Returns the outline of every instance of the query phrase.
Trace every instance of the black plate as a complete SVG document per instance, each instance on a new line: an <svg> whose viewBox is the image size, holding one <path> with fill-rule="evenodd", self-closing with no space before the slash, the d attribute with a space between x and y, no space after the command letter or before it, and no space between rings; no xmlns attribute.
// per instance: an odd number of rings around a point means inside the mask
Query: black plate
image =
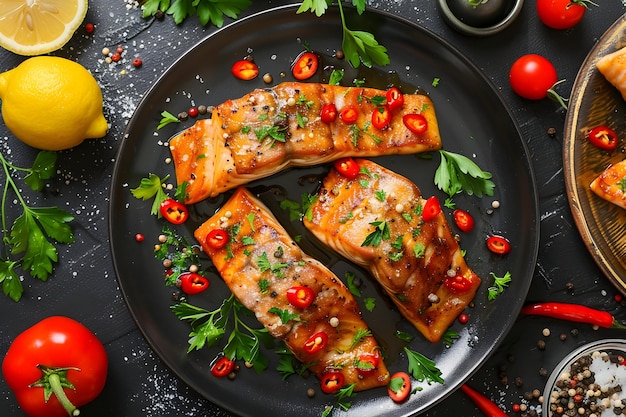
<svg viewBox="0 0 626 417"><path fill-rule="evenodd" d="M110 242L120 286L132 315L153 349L174 372L207 399L239 415L284 415L319 416L325 404L334 404L334 397L318 393L312 400L305 395L308 387L318 388L317 379L291 376L284 382L275 368L278 355L269 351L270 368L260 375L242 368L235 382L211 377L208 365L219 351L219 347L186 354L189 327L170 312L172 289L163 285L163 268L151 252L164 224L149 214L151 202L138 201L129 193L148 173L173 174L173 167L164 162L170 153L164 144L172 134L194 123L190 120L156 131L163 109L175 114L194 105L211 105L242 96L252 89L266 87L261 78L246 82L235 79L230 73L230 65L250 53L264 73L271 73L275 81L290 80L289 64L303 49L303 42L322 55L325 66L340 66L346 69L343 85L364 78L368 86L384 88L395 82L407 93L420 88L432 97L436 108L445 149L467 155L492 174L497 187L493 199L462 195L455 197L457 206L470 211L478 224L473 232L461 236L468 262L484 280L472 308L467 310L471 320L465 325L456 322L452 327L461 337L450 347L429 343L404 321L368 275L324 249L298 222L289 222L288 215L280 210L275 200L287 197L298 202L303 192L314 192L317 184L298 179L325 174L327 166L291 170L249 185L267 203L290 233L303 236L301 245L306 252L328 264L342 278L347 270L361 276L363 297L376 297L377 303L372 314L363 308L363 316L386 351L390 371L407 370L406 358L400 354L402 344L394 335L397 328L415 335L409 347L433 359L442 371L445 384L413 383L423 388L402 405L392 403L383 387L357 394L348 415L369 416L406 416L426 410L452 392L482 364L512 326L527 293L537 257L539 234L537 193L527 148L502 98L480 71L459 52L431 33L410 22L383 12L370 11L360 17L351 9L346 10L349 27L371 31L389 51L392 64L383 69L351 69L346 62L333 59L334 51L340 48L341 28L338 10L332 7L320 19L310 13L296 15L296 5L266 11L239 21L213 34L180 58L149 91L131 119L119 153L111 189L110 218ZM432 183L440 159L436 153L431 160L408 156L385 157L374 160L416 181L425 196L437 194L442 201L446 198ZM193 240L192 232L227 196L192 206L192 219L177 231ZM209 272L212 282L210 291L191 299L193 303L216 307L228 293L220 278ZM497 231L512 241L513 252L503 258L490 254L485 247L485 237ZM500 277L508 271L513 275L510 287L494 301L487 301L487 289L492 283L491 271ZM330 71L324 70L313 82L325 82ZM137 244L135 234L144 233L146 241ZM500 207L489 214L493 200L500 201ZM203 268L211 266L206 259Z"/></svg>

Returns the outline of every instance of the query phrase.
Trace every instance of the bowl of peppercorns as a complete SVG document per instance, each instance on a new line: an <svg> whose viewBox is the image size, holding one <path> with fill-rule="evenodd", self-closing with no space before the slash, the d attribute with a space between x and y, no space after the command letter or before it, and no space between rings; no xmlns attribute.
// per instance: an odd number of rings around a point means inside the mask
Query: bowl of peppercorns
<svg viewBox="0 0 626 417"><path fill-rule="evenodd" d="M544 393L543 412L543 417L567 417L571 416L602 417L626 414L626 339L605 339L589 343L578 348L565 357L556 367L548 379Z"/></svg>

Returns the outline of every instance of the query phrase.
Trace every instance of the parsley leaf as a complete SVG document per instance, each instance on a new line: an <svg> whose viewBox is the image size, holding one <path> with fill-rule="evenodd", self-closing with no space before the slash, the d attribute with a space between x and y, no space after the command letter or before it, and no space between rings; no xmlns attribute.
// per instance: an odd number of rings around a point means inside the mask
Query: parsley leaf
<svg viewBox="0 0 626 417"><path fill-rule="evenodd" d="M361 342L367 337L372 335L371 331L368 329L363 328L359 328L355 333L353 337L353 339L350 345L348 350L352 349Z"/></svg>
<svg viewBox="0 0 626 417"><path fill-rule="evenodd" d="M287 324L290 320L299 321L301 321L300 316L299 314L295 313L291 313L289 310L285 309L284 310L277 307L273 307L268 310L268 312L279 316L280 319L283 324Z"/></svg>
<svg viewBox="0 0 626 417"><path fill-rule="evenodd" d="M460 337L460 336L456 331L449 329L444 332L444 333L442 337L442 341L444 345L448 347L454 344L454 341Z"/></svg>
<svg viewBox="0 0 626 417"><path fill-rule="evenodd" d="M161 179L155 174L149 174L148 178L142 178L138 187L130 190L132 194L136 199L141 199L145 201L154 198L154 200L151 209L151 214L161 217L159 209L160 204L168 198L168 196L163 190L162 185L169 177L169 175Z"/></svg>
<svg viewBox="0 0 626 417"><path fill-rule="evenodd" d="M375 227L374 231L369 234L362 243L361 246L372 246L376 247L380 244L382 240L390 240L390 230L388 225L386 221L376 221L369 224Z"/></svg>
<svg viewBox="0 0 626 417"><path fill-rule="evenodd" d="M488 300L490 301L495 300L497 296L504 292L505 288L508 286L511 281L511 276L510 272L506 272L503 277L497 277L492 271L490 274L494 279L494 285L488 288Z"/></svg>
<svg viewBox="0 0 626 417"><path fill-rule="evenodd" d="M253 3L249 0L146 0L142 7L143 11L143 17L146 18L154 15L159 11L165 12L173 17L176 24L180 24L188 17L196 15L203 27L210 23L218 27L222 27L224 23L224 16L234 19L238 18L239 14Z"/></svg>
<svg viewBox="0 0 626 417"><path fill-rule="evenodd" d="M356 277L354 273L350 272L346 272L345 276L346 280L346 285L351 293L356 297L361 297L361 293L356 283L355 284Z"/></svg>
<svg viewBox="0 0 626 417"><path fill-rule="evenodd" d="M58 261L58 253L53 241L60 243L74 243L74 237L69 223L74 219L72 215L57 207L32 207L27 204L12 176L17 172L25 173L24 182L35 191L41 191L44 187L44 180L52 178L56 171L56 152L40 151L36 157L31 168L18 167L8 162L0 152L0 163L5 174L5 178L0 207L3 236L1 248L6 251L6 257L0 257L0 281L4 293L16 302L20 300L24 290L16 268L21 268L35 278L46 281L52 272L54 264ZM7 202L9 190L13 191L23 211L14 219L9 231L7 216ZM20 259L12 259L11 255L23 254Z"/></svg>
<svg viewBox="0 0 626 417"><path fill-rule="evenodd" d="M179 123L180 121L177 117L170 113L166 111L161 112L161 119L157 127L157 131L164 127L172 123Z"/></svg>
<svg viewBox="0 0 626 417"><path fill-rule="evenodd" d="M435 173L434 184L441 190L445 192L451 197L464 190L469 195L474 195L481 197L484 195L493 196L495 185L491 180L492 174L481 170L475 163L468 158L462 155L442 150L438 150L441 156L441 162Z"/></svg>
<svg viewBox="0 0 626 417"><path fill-rule="evenodd" d="M369 297L367 297L363 299L365 308L369 311L373 311L376 305L376 301L375 298Z"/></svg>
<svg viewBox="0 0 626 417"><path fill-rule="evenodd" d="M404 351L407 355L409 366L409 373L417 380L421 382L426 381L430 386L430 383L435 382L443 384L444 380L441 377L442 372L437 368L435 362L425 356L406 347L404 347Z"/></svg>

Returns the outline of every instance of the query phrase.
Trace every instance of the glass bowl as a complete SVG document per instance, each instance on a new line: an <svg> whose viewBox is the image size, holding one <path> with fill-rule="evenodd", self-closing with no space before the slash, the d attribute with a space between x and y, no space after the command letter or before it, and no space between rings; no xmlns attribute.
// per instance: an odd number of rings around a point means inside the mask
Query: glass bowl
<svg viewBox="0 0 626 417"><path fill-rule="evenodd" d="M626 411L626 339L605 339L589 343L576 349L569 354L557 365L547 381L544 392L543 409L542 417L578 416L601 417L622 415L622 411Z"/></svg>

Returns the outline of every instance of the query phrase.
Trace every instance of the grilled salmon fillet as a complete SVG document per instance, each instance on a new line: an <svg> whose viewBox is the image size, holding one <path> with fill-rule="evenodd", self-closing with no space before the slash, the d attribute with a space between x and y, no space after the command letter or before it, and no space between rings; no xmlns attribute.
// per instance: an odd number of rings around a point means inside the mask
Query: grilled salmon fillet
<svg viewBox="0 0 626 417"><path fill-rule="evenodd" d="M209 119L198 120L194 125L174 136L169 143L178 184L187 183L186 203L194 203L257 179L269 176L291 166L309 166L328 162L346 156L368 157L389 154L407 154L435 150L442 146L434 107L429 97L419 94L405 95L402 107L394 110L389 125L381 130L372 127L372 114L380 109L380 99L385 100L385 91L359 87L346 87L313 83L284 82L272 88L254 90L241 98L227 101L215 107ZM333 122L323 122L321 116L322 110L326 104L334 104L338 115L350 108L356 111L358 118L353 122L345 122L339 115ZM403 122L403 115L414 113L423 115L427 123L426 132L414 134Z"/></svg>
<svg viewBox="0 0 626 417"><path fill-rule="evenodd" d="M318 197L311 209L312 217L303 219L304 225L321 241L349 260L367 269L390 296L404 317L416 327L429 341L437 342L460 313L473 299L481 281L465 262L460 248L451 231L444 214L441 210L431 219L424 221L423 212L425 201L416 185L409 180L369 160L356 159L361 172L355 179L348 179L333 168L323 181Z"/></svg>
<svg viewBox="0 0 626 417"><path fill-rule="evenodd" d="M590 189L596 194L602 198L622 208L626 209L626 160L621 161L611 165L604 170L599 176L594 179L590 185Z"/></svg>
<svg viewBox="0 0 626 417"><path fill-rule="evenodd" d="M309 369L323 381L326 374L337 372L342 374L346 385L354 383L356 391L387 385L390 375L381 357L380 348L361 316L360 309L355 299L343 283L326 267L316 260L306 255L291 238L264 204L243 187L239 187L219 211L196 230L194 235L210 258L227 285L240 302L252 311L273 337L283 340L299 361L310 365ZM310 306L297 306L290 303L287 293L291 288L309 287L314 297ZM216 249L207 243L207 235L217 229L227 231L230 237L226 246ZM287 310L290 315L296 315L285 323L278 312ZM315 352L315 344L322 348Z"/></svg>

